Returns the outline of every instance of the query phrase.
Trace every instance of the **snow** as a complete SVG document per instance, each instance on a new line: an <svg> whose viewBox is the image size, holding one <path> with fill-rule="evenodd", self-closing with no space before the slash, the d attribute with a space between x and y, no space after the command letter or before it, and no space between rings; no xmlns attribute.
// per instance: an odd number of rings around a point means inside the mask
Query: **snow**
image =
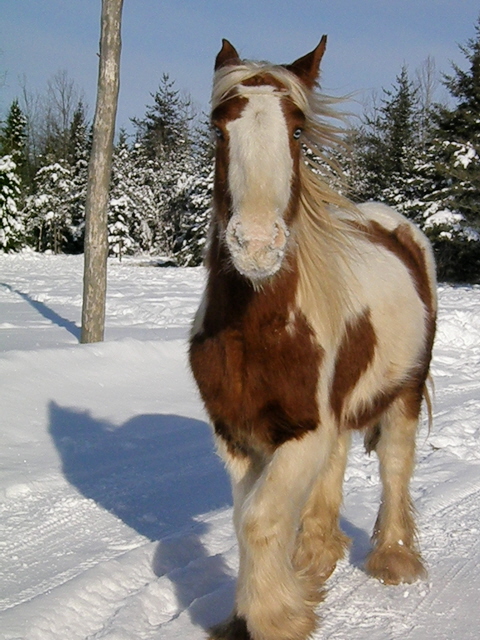
<svg viewBox="0 0 480 640"><path fill-rule="evenodd" d="M428 229L437 226L445 226L450 228L450 230L445 230L440 233L440 236L452 240L456 232L462 235L469 241L476 242L480 242L480 234L474 229L466 225L466 220L463 214L446 209L441 209L425 217L424 229Z"/></svg>
<svg viewBox="0 0 480 640"><path fill-rule="evenodd" d="M448 209L442 209L427 217L425 223L425 228L430 228L436 225L448 225L453 226L458 225L465 220L464 216L457 212L453 212Z"/></svg>
<svg viewBox="0 0 480 640"><path fill-rule="evenodd" d="M0 638L7 640L197 640L205 637L205 628L227 616L232 604L237 566L237 549L231 521L231 501L227 477L213 450L209 428L186 362L188 329L206 278L202 268L155 268L147 259L110 260L106 342L92 345L78 345L82 287L82 256L0 254L0 524ZM323 622L314 639L423 640L469 640L478 638L480 585L480 287L441 286L439 327L434 352L435 407L432 431L423 425L418 438L418 463L412 490L418 512L419 540L429 568L429 579L415 584L387 588L365 574L362 568L380 497L376 458L365 456L359 437L354 443L346 476L342 528L354 539L349 557L342 561L328 582L329 592L319 611Z"/></svg>
<svg viewBox="0 0 480 640"><path fill-rule="evenodd" d="M467 169L471 163L478 161L478 156L475 147L470 143L463 144L461 143L450 143L457 148L453 155L454 155L454 166L456 167L460 166Z"/></svg>

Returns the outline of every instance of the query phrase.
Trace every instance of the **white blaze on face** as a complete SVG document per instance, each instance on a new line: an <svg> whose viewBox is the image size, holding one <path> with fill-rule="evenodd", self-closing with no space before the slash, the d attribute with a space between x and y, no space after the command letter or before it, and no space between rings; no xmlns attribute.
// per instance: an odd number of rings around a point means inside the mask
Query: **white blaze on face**
<svg viewBox="0 0 480 640"><path fill-rule="evenodd" d="M227 227L227 242L234 264L239 271L254 281L273 275L279 269L285 253L285 247L288 233L283 217L290 199L293 163L290 151L288 130L281 104L281 95L268 85L259 87L245 87L243 94L248 100L240 116L227 125L229 137L229 186L232 202L232 217Z"/></svg>

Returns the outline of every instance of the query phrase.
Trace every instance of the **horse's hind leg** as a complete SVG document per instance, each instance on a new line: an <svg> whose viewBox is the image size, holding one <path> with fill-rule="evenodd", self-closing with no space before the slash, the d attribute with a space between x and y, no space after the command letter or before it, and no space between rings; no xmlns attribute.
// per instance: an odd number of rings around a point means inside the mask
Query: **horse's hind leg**
<svg viewBox="0 0 480 640"><path fill-rule="evenodd" d="M301 527L298 535L294 563L296 570L304 573L315 583L320 584L328 578L335 568L337 561L342 558L350 543L350 539L339 529L339 512L342 500L342 487L350 441L350 432L345 432L339 436L326 467L320 475L312 491L302 514Z"/></svg>
<svg viewBox="0 0 480 640"><path fill-rule="evenodd" d="M415 453L415 441L421 402L421 391L414 389L405 392L397 398L381 419L379 438L375 448L380 462L380 473L383 487L382 500L373 535L374 548L367 559L366 568L369 573L387 584L409 583L427 575L417 547L413 505L409 494L409 483L413 472Z"/></svg>

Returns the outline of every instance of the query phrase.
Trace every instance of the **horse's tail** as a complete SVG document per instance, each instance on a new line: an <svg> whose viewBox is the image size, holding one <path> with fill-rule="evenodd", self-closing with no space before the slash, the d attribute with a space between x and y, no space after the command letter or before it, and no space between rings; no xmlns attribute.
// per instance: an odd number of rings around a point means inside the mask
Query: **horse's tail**
<svg viewBox="0 0 480 640"><path fill-rule="evenodd" d="M432 375L429 373L426 381L423 388L423 396L427 408L428 428L429 435L433 424L433 402L432 398L434 395L435 390L434 385L434 381Z"/></svg>

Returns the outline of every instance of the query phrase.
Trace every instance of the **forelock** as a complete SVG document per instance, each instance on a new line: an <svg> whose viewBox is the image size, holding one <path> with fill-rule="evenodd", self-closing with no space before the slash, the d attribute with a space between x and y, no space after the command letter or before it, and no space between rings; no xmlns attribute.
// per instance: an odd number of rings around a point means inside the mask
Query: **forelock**
<svg viewBox="0 0 480 640"><path fill-rule="evenodd" d="M265 77L265 85L269 85L273 79L275 90L287 96L308 116L309 106L308 91L297 77L282 66L263 63L246 61L240 65L222 67L215 73L211 103L213 110L232 95L236 89L241 86L241 92L244 96L250 89L252 93L259 92L258 86L247 87L243 84L256 77Z"/></svg>

